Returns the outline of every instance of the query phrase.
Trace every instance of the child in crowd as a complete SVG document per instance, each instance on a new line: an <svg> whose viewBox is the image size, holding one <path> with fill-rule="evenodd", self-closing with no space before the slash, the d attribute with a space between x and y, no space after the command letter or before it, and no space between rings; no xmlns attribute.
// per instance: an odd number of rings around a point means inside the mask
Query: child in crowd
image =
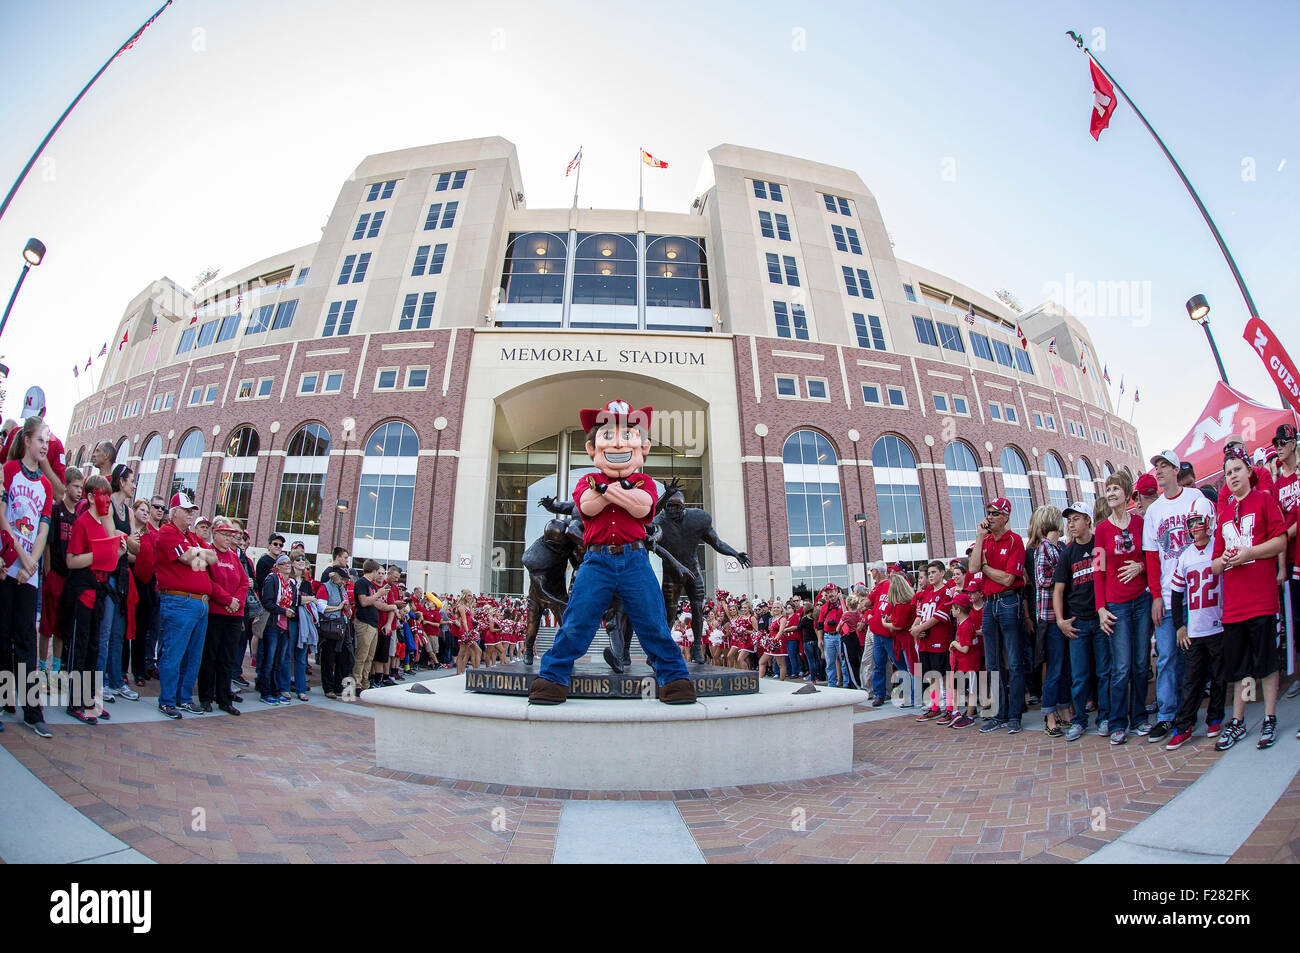
<svg viewBox="0 0 1300 953"><path fill-rule="evenodd" d="M1222 576L1214 573L1212 556L1213 530L1203 513L1192 513L1187 517L1186 526L1192 537L1192 543L1178 556L1171 585L1172 611L1177 629L1178 645L1184 653L1186 667L1180 705L1166 750L1177 750L1191 739L1207 678L1211 685L1206 717L1208 738L1218 738L1225 710L1226 686L1223 676L1223 620Z"/></svg>
<svg viewBox="0 0 1300 953"><path fill-rule="evenodd" d="M956 627L956 636L949 644L951 673L949 699L964 688L967 695L966 710L952 718L949 723L952 728L959 729L975 725L978 712L978 674L983 666L981 632L974 619L973 601L970 593L958 592L952 599L951 608Z"/></svg>

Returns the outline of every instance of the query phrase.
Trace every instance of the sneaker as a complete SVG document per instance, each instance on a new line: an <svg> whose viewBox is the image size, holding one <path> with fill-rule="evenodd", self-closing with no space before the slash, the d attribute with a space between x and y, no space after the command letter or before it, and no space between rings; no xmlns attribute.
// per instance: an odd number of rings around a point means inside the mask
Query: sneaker
<svg viewBox="0 0 1300 953"><path fill-rule="evenodd" d="M1234 718L1224 726L1215 745L1215 751L1225 751L1233 747L1238 740L1246 734L1246 729L1243 722Z"/></svg>
<svg viewBox="0 0 1300 953"><path fill-rule="evenodd" d="M1079 740L1085 734L1085 727L1078 724L1072 724L1065 736L1067 742L1071 742Z"/></svg>
<svg viewBox="0 0 1300 953"><path fill-rule="evenodd" d="M246 687L250 687L250 683L245 679L241 676L236 676L233 680L234 683L246 688Z"/></svg>
<svg viewBox="0 0 1300 953"><path fill-rule="evenodd" d="M103 693L103 702L108 703L115 703L116 699L115 694L111 689L104 688Z"/></svg>
<svg viewBox="0 0 1300 953"><path fill-rule="evenodd" d="M192 701L188 701L178 706L181 711L197 715L205 714L204 708Z"/></svg>
<svg viewBox="0 0 1300 953"><path fill-rule="evenodd" d="M925 722L934 719L939 718L942 714L941 710L934 708L926 710L916 717L916 722Z"/></svg>
<svg viewBox="0 0 1300 953"><path fill-rule="evenodd" d="M159 705L158 708L159 712L169 718L178 720L184 717L177 707L170 705Z"/></svg>
<svg viewBox="0 0 1300 953"><path fill-rule="evenodd" d="M1028 707L1036 707L1040 705L1041 700L1039 696L1031 694L1028 699Z"/></svg>
<svg viewBox="0 0 1300 953"><path fill-rule="evenodd" d="M975 724L975 719L965 713L961 713L949 723L951 728L958 729L968 727Z"/></svg>
<svg viewBox="0 0 1300 953"><path fill-rule="evenodd" d="M128 685L123 685L122 687L115 690L115 694L132 701L140 699L139 693L133 690Z"/></svg>
<svg viewBox="0 0 1300 953"><path fill-rule="evenodd" d="M1276 741L1276 733L1277 721L1276 716L1264 717L1261 729L1261 735L1257 743L1257 750L1265 750L1272 747Z"/></svg>
<svg viewBox="0 0 1300 953"><path fill-rule="evenodd" d="M1300 679L1293 682L1287 691L1284 696L1287 699L1295 698L1300 692Z"/></svg>
<svg viewBox="0 0 1300 953"><path fill-rule="evenodd" d="M89 714L83 709L71 709L66 713L84 724L93 725L97 724L98 719L94 716Z"/></svg>
<svg viewBox="0 0 1300 953"><path fill-rule="evenodd" d="M1110 733L1108 720L1098 721L1097 730L1098 735L1103 736L1108 736Z"/></svg>
<svg viewBox="0 0 1300 953"><path fill-rule="evenodd" d="M1189 741L1192 737L1192 730L1188 729L1174 734L1164 748L1169 751L1177 750Z"/></svg>
<svg viewBox="0 0 1300 953"><path fill-rule="evenodd" d="M1144 720L1137 726L1136 731L1137 734L1144 737L1150 734L1152 727L1149 721Z"/></svg>
<svg viewBox="0 0 1300 953"><path fill-rule="evenodd" d="M100 710L96 716L99 722L107 722L111 720L110 714L105 710L101 706Z"/></svg>
<svg viewBox="0 0 1300 953"><path fill-rule="evenodd" d="M1109 736L1109 741L1111 745L1120 745L1127 744L1128 740L1126 731L1118 730L1117 731L1111 732Z"/></svg>
<svg viewBox="0 0 1300 953"><path fill-rule="evenodd" d="M1219 736L1222 725L1222 720L1207 722L1207 737L1214 738Z"/></svg>
<svg viewBox="0 0 1300 953"><path fill-rule="evenodd" d="M281 692L278 697L281 702L288 702L292 700L292 696L287 692Z"/></svg>
<svg viewBox="0 0 1300 953"><path fill-rule="evenodd" d="M987 718L983 723L979 729L980 733L989 733L1007 727L1008 722L1004 720L999 720L995 718Z"/></svg>
<svg viewBox="0 0 1300 953"><path fill-rule="evenodd" d="M39 737L44 738L51 738L52 734L43 720L25 724Z"/></svg>
<svg viewBox="0 0 1300 953"><path fill-rule="evenodd" d="M1147 738L1148 743L1156 743L1164 739L1171 733L1172 727L1171 723L1167 721L1159 721L1152 726Z"/></svg>
<svg viewBox="0 0 1300 953"><path fill-rule="evenodd" d="M279 699L274 697L262 695L259 700L264 704L271 706L278 705L279 703Z"/></svg>
<svg viewBox="0 0 1300 953"><path fill-rule="evenodd" d="M876 708L882 707L885 703L885 699L879 698L874 698L871 703L871 707Z"/></svg>
<svg viewBox="0 0 1300 953"><path fill-rule="evenodd" d="M957 714L952 711L946 711L936 720L936 724L940 726L949 726L957 718Z"/></svg>
<svg viewBox="0 0 1300 953"><path fill-rule="evenodd" d="M1022 731L1022 724L1020 719L1012 719L1007 724L1008 734L1014 734Z"/></svg>

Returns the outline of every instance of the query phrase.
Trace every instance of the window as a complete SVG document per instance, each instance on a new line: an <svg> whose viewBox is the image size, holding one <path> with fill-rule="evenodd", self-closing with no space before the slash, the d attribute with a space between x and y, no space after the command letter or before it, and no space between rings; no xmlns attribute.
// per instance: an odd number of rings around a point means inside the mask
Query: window
<svg viewBox="0 0 1300 953"><path fill-rule="evenodd" d="M1069 506L1070 502L1067 483L1060 458L1054 452L1048 452L1044 458L1044 468L1048 493L1048 503L1062 510Z"/></svg>
<svg viewBox="0 0 1300 953"><path fill-rule="evenodd" d="M343 375L342 371L326 372L324 380L323 392L327 394L336 394L340 392L342 387Z"/></svg>
<svg viewBox="0 0 1300 953"><path fill-rule="evenodd" d="M271 396L274 382L273 378L263 378L258 381L256 397L260 399Z"/></svg>
<svg viewBox="0 0 1300 953"><path fill-rule="evenodd" d="M171 391L165 394L155 395L151 407L151 412L156 412L168 410L173 407L174 399L174 395ZM86 425L91 427L91 424Z"/></svg>
<svg viewBox="0 0 1300 953"><path fill-rule="evenodd" d="M878 385L870 384L861 384L863 403L872 406L882 406L883 404L880 395L880 389Z"/></svg>
<svg viewBox="0 0 1300 953"><path fill-rule="evenodd" d="M808 398L814 400L828 400L828 385L825 379L809 377L805 379L807 388Z"/></svg>
<svg viewBox="0 0 1300 953"><path fill-rule="evenodd" d="M1006 422L1013 423L1018 423L1017 413L1015 407L1011 405L1006 405L1004 408L1004 418Z"/></svg>
<svg viewBox="0 0 1300 953"><path fill-rule="evenodd" d="M878 529L882 545L882 557L887 561L913 561L927 558L925 521L915 457L909 446L900 438L890 433L877 439L871 452L879 521Z"/></svg>
<svg viewBox="0 0 1300 953"><path fill-rule="evenodd" d="M1000 421L1002 417L1001 405L991 402L988 404L990 417L994 420Z"/></svg>
<svg viewBox="0 0 1300 953"><path fill-rule="evenodd" d="M323 488L329 462L330 434L322 425L312 423L304 425L292 435L288 443L274 523L274 531L293 539L301 539L313 551L316 547L315 539L319 533Z"/></svg>
<svg viewBox="0 0 1300 953"><path fill-rule="evenodd" d="M1024 538L1028 533L1028 524L1034 508L1027 468L1024 459L1018 451L1011 447L1005 447L1001 456L1001 469L1003 476L1004 494L1011 504L1012 508L1009 524L1011 529Z"/></svg>
<svg viewBox="0 0 1300 953"><path fill-rule="evenodd" d="M441 222L439 227L443 229L454 227L458 206L458 202L447 202L443 212Z"/></svg>
<svg viewBox="0 0 1300 953"><path fill-rule="evenodd" d="M195 429L188 432L181 442L172 477L169 495L184 491L193 499L197 496L198 480L201 467L204 447L204 439L201 431Z"/></svg>
<svg viewBox="0 0 1300 953"><path fill-rule="evenodd" d="M862 255L862 249L856 229L846 226L845 231L848 241L849 249L852 254L858 255Z"/></svg>
<svg viewBox="0 0 1300 953"><path fill-rule="evenodd" d="M356 283L363 282L372 253L367 252L359 255L354 254L346 256L338 279L337 284L342 285L349 282Z"/></svg>
<svg viewBox="0 0 1300 953"><path fill-rule="evenodd" d="M947 413L949 409L946 395L939 393L932 394L935 411Z"/></svg>
<svg viewBox="0 0 1300 953"><path fill-rule="evenodd" d="M773 217L775 221L777 236L780 240L787 241L791 241L791 233L789 227L787 216L782 213L775 213Z"/></svg>
<svg viewBox="0 0 1300 953"><path fill-rule="evenodd" d="M960 331L957 326L936 321L940 345L944 348L959 353L964 353L965 350Z"/></svg>
<svg viewBox="0 0 1300 953"><path fill-rule="evenodd" d="M827 194L823 194L823 199L828 212L841 214L847 216L851 214L848 201L842 197Z"/></svg>
<svg viewBox="0 0 1300 953"><path fill-rule="evenodd" d="M844 231L842 227L838 224L832 224L831 229L834 243L838 251L847 253L849 250Z"/></svg>
<svg viewBox="0 0 1300 953"><path fill-rule="evenodd" d="M907 405L905 392L902 388L890 386L887 390L889 405L892 407L906 408Z"/></svg>
<svg viewBox="0 0 1300 953"><path fill-rule="evenodd" d="M971 448L963 442L953 440L945 450L944 459L953 523L954 542L958 553L962 552L974 541L978 525L985 517L985 509L977 459Z"/></svg>
<svg viewBox="0 0 1300 953"><path fill-rule="evenodd" d="M799 430L790 435L783 447L782 457L792 584L817 591L830 582L844 587L848 582L848 553L837 454L827 439L815 431Z"/></svg>
<svg viewBox="0 0 1300 953"><path fill-rule="evenodd" d="M205 347L211 345L216 337L220 322L216 320L204 323L199 329L196 347Z"/></svg>
<svg viewBox="0 0 1300 953"><path fill-rule="evenodd" d="M359 240L363 238L375 238L378 233L385 215L385 211L380 211L373 214L369 213L362 214L352 236L352 240Z"/></svg>
<svg viewBox="0 0 1300 953"><path fill-rule="evenodd" d="M335 301L330 303L322 335L324 337L349 334L357 303L357 299L350 299L344 302Z"/></svg>
<svg viewBox="0 0 1300 953"><path fill-rule="evenodd" d="M379 200L385 200L391 197L395 188L396 180L383 182L375 183L370 186L366 198L367 202Z"/></svg>
<svg viewBox="0 0 1300 953"><path fill-rule="evenodd" d="M270 324L275 307L274 305L266 305L260 307L254 312L250 318L249 324L245 332L246 335L263 332L267 330Z"/></svg>
<svg viewBox="0 0 1300 953"><path fill-rule="evenodd" d="M646 302L649 307L698 308L709 308L708 271L704 237L646 235ZM650 323L647 328L665 330Z"/></svg>
<svg viewBox="0 0 1300 953"><path fill-rule="evenodd" d="M319 377L318 373L309 373L301 375L298 393L299 395L316 393Z"/></svg>
<svg viewBox="0 0 1300 953"><path fill-rule="evenodd" d="M965 416L969 416L969 412L966 398L961 396L954 395L952 399L953 405L953 412L958 415Z"/></svg>
<svg viewBox="0 0 1300 953"><path fill-rule="evenodd" d="M774 316L778 337L785 338L790 338L793 336L789 320L788 307L786 303L781 301L773 301Z"/></svg>
<svg viewBox="0 0 1300 953"><path fill-rule="evenodd" d="M767 197L766 182L759 180L753 180L752 183L755 198L762 199L766 199Z"/></svg>
<svg viewBox="0 0 1300 953"><path fill-rule="evenodd" d="M1071 436L1075 435L1075 430L1073 421L1067 420L1067 431ZM1036 419L1038 416L1036 413Z"/></svg>
<svg viewBox="0 0 1300 953"><path fill-rule="evenodd" d="M1043 426L1043 419L1040 412L1032 412L1032 419L1035 427L1042 428Z"/></svg>
<svg viewBox="0 0 1300 953"><path fill-rule="evenodd" d="M428 367L412 367L407 369L406 374L405 389L410 390L422 390L427 387L428 377Z"/></svg>
<svg viewBox="0 0 1300 953"><path fill-rule="evenodd" d="M578 242L575 255L572 299L574 304L625 306L636 306L638 301L637 272L637 248L635 235L607 233L578 233ZM621 316L630 322L622 327L635 327L635 316Z"/></svg>
<svg viewBox="0 0 1300 953"><path fill-rule="evenodd" d="M176 353L181 354L193 349L196 332L197 328L189 327L181 335Z"/></svg>
<svg viewBox="0 0 1300 953"><path fill-rule="evenodd" d="M989 338L985 335L972 331L969 334L972 350L976 356L991 362L994 360Z"/></svg>
<svg viewBox="0 0 1300 953"><path fill-rule="evenodd" d="M789 375L776 375L776 389L779 397L799 398L797 377Z"/></svg>
<svg viewBox="0 0 1300 953"><path fill-rule="evenodd" d="M791 304L791 315L794 331L795 338L798 340L809 340L809 332L804 307L800 304Z"/></svg>
<svg viewBox="0 0 1300 953"><path fill-rule="evenodd" d="M772 253L765 253L769 279L769 283L782 284L783 282L779 255Z"/></svg>
<svg viewBox="0 0 1300 953"><path fill-rule="evenodd" d="M882 351L886 350L881 320L878 316L853 313L853 319L859 347L876 349Z"/></svg>
<svg viewBox="0 0 1300 953"><path fill-rule="evenodd" d="M758 217L762 236L768 238L776 238L771 213L765 210L758 211Z"/></svg>
<svg viewBox="0 0 1300 953"><path fill-rule="evenodd" d="M380 368L377 374L375 388L377 390L395 389L397 385L398 373L398 368Z"/></svg>
<svg viewBox="0 0 1300 953"><path fill-rule="evenodd" d="M501 282L501 300L507 303L548 304L560 305L562 301L567 254L567 239L563 236L540 232L510 233ZM554 323L559 324L558 311Z"/></svg>
<svg viewBox="0 0 1300 953"><path fill-rule="evenodd" d="M992 344L996 360L1000 364L1007 367L1013 366L1013 361L1011 349L1006 343L999 340L993 340Z"/></svg>
<svg viewBox="0 0 1300 953"><path fill-rule="evenodd" d="M453 172L444 172L439 174L435 188L435 191L444 191L450 189L454 190L462 188L466 179L467 169Z"/></svg>
<svg viewBox="0 0 1300 953"><path fill-rule="evenodd" d="M414 293L406 295L399 320L399 330L422 329L427 329L431 327L431 321L437 292L424 292L422 296Z"/></svg>
<svg viewBox="0 0 1300 953"><path fill-rule="evenodd" d="M847 266L841 266L847 293L852 296L856 297L860 295L853 269Z"/></svg>
<svg viewBox="0 0 1300 953"><path fill-rule="evenodd" d="M307 278L310 272L309 266L300 268L298 276L295 282L295 286L303 284Z"/></svg>
<svg viewBox="0 0 1300 953"><path fill-rule="evenodd" d="M431 246L427 245L418 246L411 273L412 276L420 276L424 275L427 262Z"/></svg>
<svg viewBox="0 0 1300 953"><path fill-rule="evenodd" d="M908 284L904 284L903 287L907 301L915 303L917 299L912 285Z"/></svg>
<svg viewBox="0 0 1300 953"><path fill-rule="evenodd" d="M280 303L276 308L273 320L271 324L271 330L275 330L290 327L292 324L298 302L297 298L289 301Z"/></svg>
<svg viewBox="0 0 1300 953"><path fill-rule="evenodd" d="M1026 374L1033 375L1034 369L1029 356L1026 350L1022 348L1017 348L1014 352L1016 364L1019 370Z"/></svg>
<svg viewBox="0 0 1300 953"><path fill-rule="evenodd" d="M791 286L799 286L800 282L795 258L791 256L782 256L786 278L786 283Z"/></svg>
<svg viewBox="0 0 1300 953"><path fill-rule="evenodd" d="M913 314L913 320L917 338L919 343L928 345L938 347L939 343L936 335L934 326L930 319L920 317Z"/></svg>
<svg viewBox="0 0 1300 953"><path fill-rule="evenodd" d="M861 292L863 298L874 298L874 294L867 270L859 268L856 271Z"/></svg>
<svg viewBox="0 0 1300 953"><path fill-rule="evenodd" d="M443 206L441 202L430 204L424 226L424 230L432 230L437 228L440 220Z"/></svg>
<svg viewBox="0 0 1300 953"><path fill-rule="evenodd" d="M153 496L157 480L157 475L161 454L161 437L157 434L153 434L145 443L137 470L136 491L136 499L149 499Z"/></svg>
<svg viewBox="0 0 1300 953"><path fill-rule="evenodd" d="M375 558L383 562L405 562L409 557L409 542L419 444L415 431L405 423L393 421L380 426L367 441L357 497L358 502L353 537L353 556L360 558Z"/></svg>
<svg viewBox="0 0 1300 953"><path fill-rule="evenodd" d="M240 324L242 320L242 315L239 311L227 316L221 320L216 339L218 343L233 339L236 335Z"/></svg>
<svg viewBox="0 0 1300 953"><path fill-rule="evenodd" d="M1089 510L1091 511L1096 501L1097 492L1094 473L1087 460L1080 456L1077 461L1077 474L1079 479L1081 499Z"/></svg>
<svg viewBox="0 0 1300 953"><path fill-rule="evenodd" d="M243 426L233 431L227 441L218 487L214 517L226 517L246 522L249 515L258 459L259 441L258 435L251 427Z"/></svg>
<svg viewBox="0 0 1300 953"><path fill-rule="evenodd" d="M754 196L759 199L769 199L773 201L779 202L783 201L783 195L781 185L774 183L765 182L758 180L753 180Z"/></svg>
<svg viewBox="0 0 1300 953"><path fill-rule="evenodd" d="M1056 431L1057 428L1056 423L1054 416L1050 414L1046 416L1047 429L1051 431Z"/></svg>

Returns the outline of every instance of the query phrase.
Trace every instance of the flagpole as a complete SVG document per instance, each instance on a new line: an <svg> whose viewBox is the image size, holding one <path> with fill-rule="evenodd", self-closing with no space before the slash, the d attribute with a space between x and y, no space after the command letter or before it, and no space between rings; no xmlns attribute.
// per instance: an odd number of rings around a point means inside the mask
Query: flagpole
<svg viewBox="0 0 1300 953"><path fill-rule="evenodd" d="M580 144L578 165L575 171L575 186L573 204L573 209L577 210L578 204L578 195L581 170L581 159L583 148Z"/></svg>
<svg viewBox="0 0 1300 953"><path fill-rule="evenodd" d="M1083 50L1088 57L1111 82L1155 140L1183 183L1212 233L1232 273L1247 306L1250 315L1255 319L1260 317L1242 276L1218 229L1196 191L1171 153L1149 122L1116 80L1085 45L1080 34L1074 31L1067 31L1067 35L1075 41L1076 47Z"/></svg>
<svg viewBox="0 0 1300 953"><path fill-rule="evenodd" d="M639 148L638 162L639 176L639 210L644 210L643 189L643 169L645 164L644 159L644 152L643 148Z"/></svg>
<svg viewBox="0 0 1300 953"><path fill-rule="evenodd" d="M171 4L172 0L167 1L126 41L117 50L99 69L62 114L43 139L22 170L0 206L0 219L4 215L21 184L44 149L73 109L116 58L141 35L148 26Z"/></svg>

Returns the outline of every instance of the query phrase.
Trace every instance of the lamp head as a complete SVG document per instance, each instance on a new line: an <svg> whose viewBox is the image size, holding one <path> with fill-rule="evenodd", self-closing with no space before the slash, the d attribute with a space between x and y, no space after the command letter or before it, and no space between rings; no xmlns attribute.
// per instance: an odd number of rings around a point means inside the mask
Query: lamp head
<svg viewBox="0 0 1300 953"><path fill-rule="evenodd" d="M1210 311L1210 306L1206 297L1204 294L1198 294L1190 298L1186 303L1186 308L1191 319L1198 322L1203 322L1207 318Z"/></svg>
<svg viewBox="0 0 1300 953"><path fill-rule="evenodd" d="M23 253L23 257L29 265L38 266L41 262L46 252L46 246L38 239L33 237L29 239L24 248Z"/></svg>

